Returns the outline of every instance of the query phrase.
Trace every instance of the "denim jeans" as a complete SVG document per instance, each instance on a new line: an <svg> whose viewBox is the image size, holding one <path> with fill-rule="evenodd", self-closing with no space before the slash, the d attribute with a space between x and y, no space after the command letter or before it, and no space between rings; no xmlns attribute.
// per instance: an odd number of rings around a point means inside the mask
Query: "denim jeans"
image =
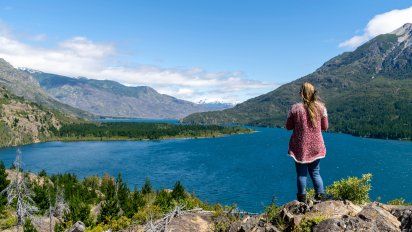
<svg viewBox="0 0 412 232"><path fill-rule="evenodd" d="M312 181L313 185L315 189L315 194L320 194L324 193L323 181L320 175L320 159L316 160L311 163L307 163L303 164L295 162L297 177L297 182L298 194L306 194L306 190L307 178L308 171Z"/></svg>

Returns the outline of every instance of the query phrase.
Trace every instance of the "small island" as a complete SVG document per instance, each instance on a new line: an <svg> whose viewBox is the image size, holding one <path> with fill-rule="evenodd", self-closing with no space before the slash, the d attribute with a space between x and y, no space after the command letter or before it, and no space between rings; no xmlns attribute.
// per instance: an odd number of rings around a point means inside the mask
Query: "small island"
<svg viewBox="0 0 412 232"><path fill-rule="evenodd" d="M107 122L101 123L87 122L85 123L75 123L62 125L60 129L54 132L55 136L50 140L67 141L99 141L122 140L155 140L181 138L208 138L219 137L227 135L247 133L251 133L253 131L248 128L237 126L200 125L190 125L180 124L160 123L138 122Z"/></svg>

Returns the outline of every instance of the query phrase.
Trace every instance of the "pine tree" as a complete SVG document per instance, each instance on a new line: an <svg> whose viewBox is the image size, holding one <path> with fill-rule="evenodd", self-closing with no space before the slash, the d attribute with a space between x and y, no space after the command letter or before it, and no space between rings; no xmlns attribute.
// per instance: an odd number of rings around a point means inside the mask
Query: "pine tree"
<svg viewBox="0 0 412 232"><path fill-rule="evenodd" d="M149 179L150 178L146 178L145 182L142 188L142 194L146 195L147 194L152 193L153 190L152 189L151 183Z"/></svg>
<svg viewBox="0 0 412 232"><path fill-rule="evenodd" d="M6 189L10 182L11 181L7 180L7 174L5 168L5 167L2 161L0 161L0 192L2 192ZM4 212L6 204L7 204L7 197L5 194L1 194L0 197L0 214L2 214Z"/></svg>
<svg viewBox="0 0 412 232"><path fill-rule="evenodd" d="M116 196L119 204L119 206L123 211L123 212L128 210L130 201L129 200L130 191L127 185L122 179L122 177L120 173L119 173L117 178L116 181L116 188L117 192Z"/></svg>
<svg viewBox="0 0 412 232"><path fill-rule="evenodd" d="M175 184L174 188L171 194L173 199L178 200L176 201L184 200L182 199L186 198L186 193L184 188L180 181L177 181Z"/></svg>
<svg viewBox="0 0 412 232"><path fill-rule="evenodd" d="M144 207L145 203L145 202L142 192L141 194L136 186L134 190L131 194L129 202L129 206L126 212L126 210L125 209L125 214L127 217L131 217L136 213L142 208Z"/></svg>
<svg viewBox="0 0 412 232"><path fill-rule="evenodd" d="M103 192L105 196L105 199L102 204L100 214L98 220L99 222L103 222L106 223L112 219L112 218L117 217L120 211L119 204L117 196L117 189L115 184L112 178L106 180L105 187L104 185Z"/></svg>

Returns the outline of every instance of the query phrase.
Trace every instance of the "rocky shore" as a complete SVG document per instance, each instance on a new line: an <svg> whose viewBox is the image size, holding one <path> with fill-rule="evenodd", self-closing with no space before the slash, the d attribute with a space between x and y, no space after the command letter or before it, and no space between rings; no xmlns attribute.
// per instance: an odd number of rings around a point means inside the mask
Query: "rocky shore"
<svg viewBox="0 0 412 232"><path fill-rule="evenodd" d="M377 202L373 202L363 205L356 205L349 201L343 201L330 200L321 202L305 204L297 201L293 201L281 207L278 223L274 223L267 214L251 215L244 213L232 213L232 219L227 215L216 215L216 212L202 210L198 209L187 211L174 211L169 216L147 225L143 226L132 226L122 231L141 231L194 232L223 231L234 232L278 232L282 231L301 232L311 231L318 232L336 231L337 232L353 232L357 231L372 232L384 231L391 232L408 232L412 231L412 206L396 205L388 205ZM68 231L73 232L83 232L85 227L81 222L78 222Z"/></svg>

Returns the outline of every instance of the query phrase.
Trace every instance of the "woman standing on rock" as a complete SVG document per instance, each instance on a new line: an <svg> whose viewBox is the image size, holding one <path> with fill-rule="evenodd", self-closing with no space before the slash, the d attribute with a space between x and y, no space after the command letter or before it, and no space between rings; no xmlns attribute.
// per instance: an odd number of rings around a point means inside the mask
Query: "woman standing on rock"
<svg viewBox="0 0 412 232"><path fill-rule="evenodd" d="M324 191L323 182L320 173L320 159L325 157L326 153L326 150L322 134L322 130L327 130L328 126L328 120L327 111L325 105L318 100L317 91L313 85L307 82L301 85L300 94L302 101L303 102L294 104L289 111L286 124L286 128L293 131L289 144L289 155L294 159L296 168L297 178L297 197L298 201L305 202L306 200L306 185L308 171L315 189L315 199L319 200L324 198Z"/></svg>

